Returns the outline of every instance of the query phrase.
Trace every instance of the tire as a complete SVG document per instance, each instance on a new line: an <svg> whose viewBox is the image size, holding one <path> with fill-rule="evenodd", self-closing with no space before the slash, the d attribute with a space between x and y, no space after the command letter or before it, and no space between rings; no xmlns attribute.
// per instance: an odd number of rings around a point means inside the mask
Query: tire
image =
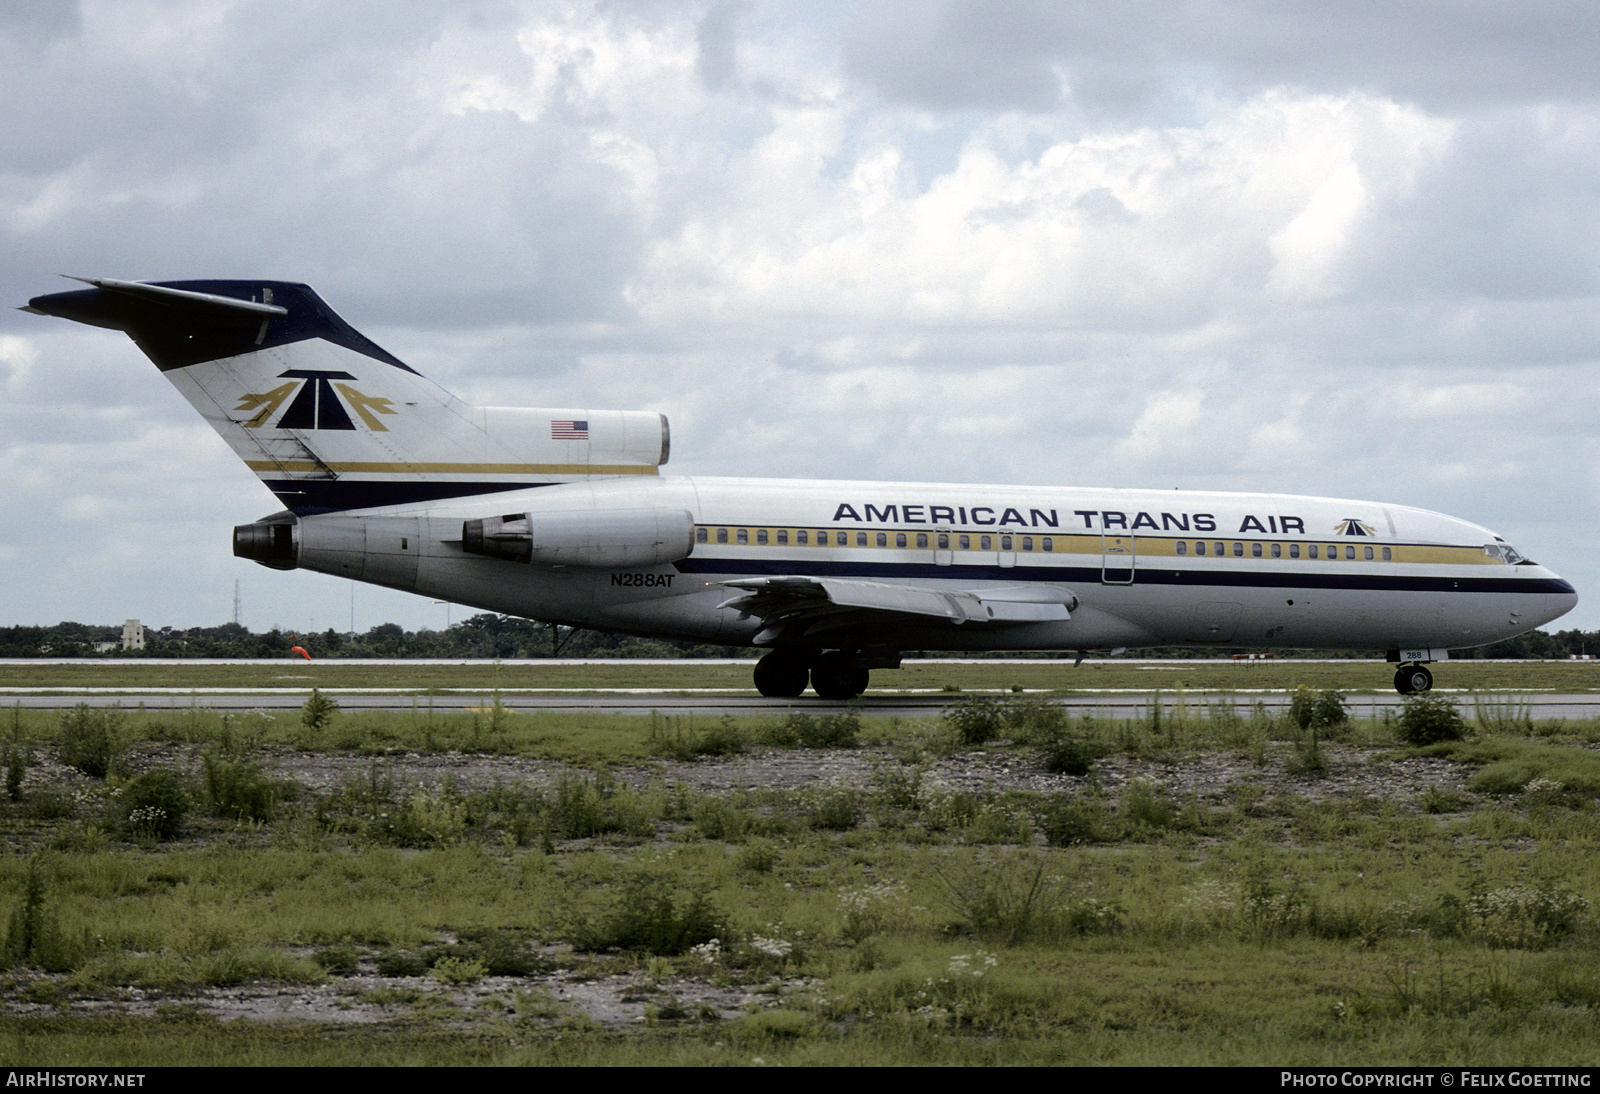
<svg viewBox="0 0 1600 1094"><path fill-rule="evenodd" d="M841 651L832 651L822 655L811 671L811 684L818 697L826 700L843 701L854 699L866 689L869 681L868 670L856 667L849 655Z"/></svg>
<svg viewBox="0 0 1600 1094"><path fill-rule="evenodd" d="M1431 671L1422 665L1404 666L1395 673L1394 684L1396 691L1403 695L1417 694L1430 691L1434 683Z"/></svg>
<svg viewBox="0 0 1600 1094"><path fill-rule="evenodd" d="M755 687L762 696L772 698L792 698L800 696L807 686L808 671L804 658L790 651L772 651L763 656L756 664L753 674Z"/></svg>

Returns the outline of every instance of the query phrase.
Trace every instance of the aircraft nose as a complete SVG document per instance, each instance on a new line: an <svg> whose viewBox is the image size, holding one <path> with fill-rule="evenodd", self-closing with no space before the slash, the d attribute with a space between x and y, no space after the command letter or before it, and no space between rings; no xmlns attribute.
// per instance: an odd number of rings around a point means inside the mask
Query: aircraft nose
<svg viewBox="0 0 1600 1094"><path fill-rule="evenodd" d="M1558 618L1570 611L1577 605L1579 598L1571 583L1552 574L1548 583L1549 591L1542 597L1543 605L1541 624Z"/></svg>

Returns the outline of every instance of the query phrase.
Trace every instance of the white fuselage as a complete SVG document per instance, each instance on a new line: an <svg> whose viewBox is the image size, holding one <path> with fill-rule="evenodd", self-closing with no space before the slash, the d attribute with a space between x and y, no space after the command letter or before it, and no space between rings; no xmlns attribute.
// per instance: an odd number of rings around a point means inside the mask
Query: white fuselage
<svg viewBox="0 0 1600 1094"><path fill-rule="evenodd" d="M1087 649L1160 645L1421 649L1468 648L1509 638L1558 617L1577 603L1571 586L1543 567L1523 561L1489 530L1439 513L1372 502L1282 495L940 484L662 477L572 483L418 504L300 518L297 565L491 610L581 627L737 645L761 642L761 621L731 606L730 582L769 577L832 578L1070 603L1069 618L961 626L909 617L888 627L876 621L869 641L902 649ZM547 565L471 555L462 550L462 522L499 514L581 514L649 510L688 513L695 540L686 558L639 565ZM850 635L833 633L829 644L848 644Z"/></svg>

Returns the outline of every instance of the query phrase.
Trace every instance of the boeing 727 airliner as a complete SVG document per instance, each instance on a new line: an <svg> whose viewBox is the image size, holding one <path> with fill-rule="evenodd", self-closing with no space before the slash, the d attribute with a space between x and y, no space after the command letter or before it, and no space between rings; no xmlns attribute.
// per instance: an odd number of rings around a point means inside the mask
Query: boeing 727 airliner
<svg viewBox="0 0 1600 1094"><path fill-rule="evenodd" d="M307 285L270 281L132 282L84 278L92 288L35 297L27 310L126 332L280 500L285 510L234 530L234 554L280 570L300 567L558 625L762 648L754 685L765 696L851 699L867 688L869 669L898 667L902 650L1095 650L1170 645L1288 649L1387 648L1402 694L1431 688L1430 661L1519 634L1561 616L1577 603L1572 586L1484 528L1438 513L1374 502L1280 495L932 484L667 477L668 423L659 413L565 408L520 409L467 406L346 325Z"/></svg>

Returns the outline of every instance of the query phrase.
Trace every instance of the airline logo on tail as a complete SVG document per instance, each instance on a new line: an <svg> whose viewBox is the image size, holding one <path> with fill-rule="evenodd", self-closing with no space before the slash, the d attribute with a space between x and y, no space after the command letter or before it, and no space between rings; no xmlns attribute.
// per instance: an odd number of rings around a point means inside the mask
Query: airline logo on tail
<svg viewBox="0 0 1600 1094"><path fill-rule="evenodd" d="M236 411L255 411L254 415L240 424L248 428L261 428L285 401L289 407L275 425L280 429L327 429L352 430L356 428L349 413L353 411L370 430L387 432L387 428L377 415L397 414L390 399L365 395L347 383L337 382L357 380L353 374L337 370L290 369L278 375L289 382L261 393L248 393L242 396Z"/></svg>

